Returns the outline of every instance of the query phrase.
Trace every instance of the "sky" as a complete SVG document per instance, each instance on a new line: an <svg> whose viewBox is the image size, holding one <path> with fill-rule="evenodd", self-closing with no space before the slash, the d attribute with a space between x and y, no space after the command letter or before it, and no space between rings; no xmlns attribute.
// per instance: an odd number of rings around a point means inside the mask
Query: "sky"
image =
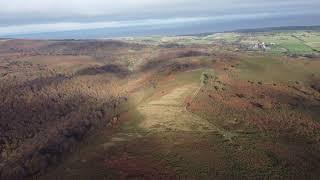
<svg viewBox="0 0 320 180"><path fill-rule="evenodd" d="M0 36L11 36L25 34L33 34L59 32L102 29L113 30L127 28L138 29L162 27L171 28L180 24L180 26L202 22L209 24L211 28L213 24L220 24L224 22L236 22L234 28L224 23L225 27L237 29L243 27L247 23L254 23L251 27L266 27L269 25L284 26L289 25L320 25L320 10L320 0L233 0L115 0L30 0L0 0ZM215 31L220 28L211 30ZM260 20L254 22L253 20Z"/></svg>

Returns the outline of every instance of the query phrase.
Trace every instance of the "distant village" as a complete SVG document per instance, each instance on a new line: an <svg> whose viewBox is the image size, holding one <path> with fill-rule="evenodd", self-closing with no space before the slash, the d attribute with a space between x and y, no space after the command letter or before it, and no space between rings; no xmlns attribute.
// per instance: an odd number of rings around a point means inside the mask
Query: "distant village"
<svg viewBox="0 0 320 180"><path fill-rule="evenodd" d="M266 44L265 42L257 42L253 45L252 49L257 50L267 50L271 48L269 47L275 45L275 43Z"/></svg>

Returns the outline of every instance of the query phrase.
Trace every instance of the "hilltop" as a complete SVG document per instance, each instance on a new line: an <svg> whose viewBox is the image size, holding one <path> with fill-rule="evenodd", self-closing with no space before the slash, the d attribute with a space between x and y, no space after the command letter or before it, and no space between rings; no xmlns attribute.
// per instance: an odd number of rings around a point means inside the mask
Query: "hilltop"
<svg viewBox="0 0 320 180"><path fill-rule="evenodd" d="M40 179L173 179L278 178L283 179L316 178L320 176L320 129L320 33L316 26L312 31L296 28L289 31L276 29L268 30L229 32L182 36L159 36L120 38L109 40L28 40L12 39L0 40L0 101L0 160L0 178L5 179L33 178Z"/></svg>

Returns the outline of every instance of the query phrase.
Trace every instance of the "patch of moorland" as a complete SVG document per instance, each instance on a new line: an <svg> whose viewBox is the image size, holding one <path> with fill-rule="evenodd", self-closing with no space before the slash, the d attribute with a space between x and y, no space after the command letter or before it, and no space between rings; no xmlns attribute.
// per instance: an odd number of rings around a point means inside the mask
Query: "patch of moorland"
<svg viewBox="0 0 320 180"><path fill-rule="evenodd" d="M239 171L253 175L253 177L268 177L275 175L278 177L295 178L307 176L314 177L320 176L317 161L320 157L317 155L319 152L320 135L318 130L320 126L319 121L320 109L319 92L310 87L311 75L318 76L317 65L317 61L313 62L303 61L290 61L279 59L265 58L249 58L238 62L228 63L223 66L216 66L215 72L214 76L207 75L206 82L199 92L190 103L189 110L219 127L234 134L232 141L234 145L240 149L237 156L233 157L241 164ZM259 159L260 166L254 163ZM307 68L311 63L313 67ZM305 173L299 176L299 172ZM227 71L225 67L229 68Z"/></svg>
<svg viewBox="0 0 320 180"><path fill-rule="evenodd" d="M0 145L1 152L0 166L2 178L16 178L21 177L50 179L129 178L177 178L186 179L239 178L282 178L319 177L319 99L319 60L315 58L294 58L283 56L266 54L261 51L251 51L244 43L255 40L240 34L232 33L220 35L197 37L154 38L143 44L133 40L129 43L118 41L78 41L74 40L50 41L11 40L0 43L0 88Z"/></svg>

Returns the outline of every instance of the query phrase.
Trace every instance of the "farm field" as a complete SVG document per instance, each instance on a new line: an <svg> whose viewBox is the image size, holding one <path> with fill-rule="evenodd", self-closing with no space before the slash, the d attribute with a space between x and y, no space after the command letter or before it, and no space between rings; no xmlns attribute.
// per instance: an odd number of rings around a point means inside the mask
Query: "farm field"
<svg viewBox="0 0 320 180"><path fill-rule="evenodd" d="M152 37L134 38L128 39L124 38L125 40L132 41L149 44L166 44L170 43L182 45L203 44L203 45L216 44L225 44L229 46L233 47L233 50L258 51L265 51L271 54L280 55L297 55L314 56L319 55L320 32L316 31L303 31L298 31L268 32L241 32L219 33L197 36L197 35L166 37ZM262 47L262 43L264 44Z"/></svg>
<svg viewBox="0 0 320 180"><path fill-rule="evenodd" d="M319 31L306 31L256 32L232 32L200 35L128 38L123 38L112 40L64 40L58 41L8 40L0 42L0 101L0 164L0 179L238 179L318 179L320 175L320 83Z"/></svg>

